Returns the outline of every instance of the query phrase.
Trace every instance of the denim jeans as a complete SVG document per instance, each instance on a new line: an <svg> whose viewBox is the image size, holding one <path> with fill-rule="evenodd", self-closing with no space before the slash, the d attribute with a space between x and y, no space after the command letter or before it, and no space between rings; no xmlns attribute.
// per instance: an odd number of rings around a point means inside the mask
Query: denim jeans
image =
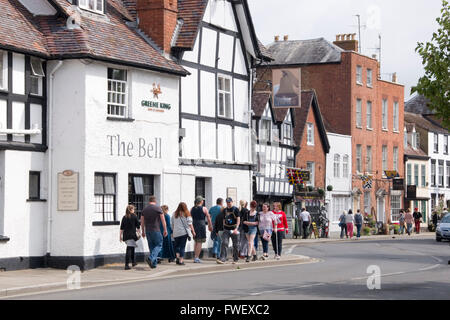
<svg viewBox="0 0 450 320"><path fill-rule="evenodd" d="M158 258L159 254L162 249L163 241L163 236L160 231L147 231L146 234L148 244L150 253L149 255L149 259L153 265L153 266L157 266Z"/></svg>
<svg viewBox="0 0 450 320"><path fill-rule="evenodd" d="M233 243L233 258L234 262L239 260L239 239L240 235L239 234L235 234L232 232L234 231L224 230L222 234L222 239L220 256L220 260L224 261L224 263L227 259L227 252L229 244L229 240L231 236L231 238Z"/></svg>
<svg viewBox="0 0 450 320"><path fill-rule="evenodd" d="M412 229L412 223L407 223L407 232L410 236Z"/></svg>
<svg viewBox="0 0 450 320"><path fill-rule="evenodd" d="M174 238L174 245L175 253L178 253L180 257L180 258L184 258L185 253L185 249L188 236L187 233L186 235Z"/></svg>
<svg viewBox="0 0 450 320"><path fill-rule="evenodd" d="M272 234L272 230L270 229L266 229L268 230L260 230L261 236L261 240L263 248L263 253L266 254L268 253L269 243L269 241L267 241L263 238L264 232L265 231L266 231L271 234Z"/></svg>
<svg viewBox="0 0 450 320"><path fill-rule="evenodd" d="M357 238L360 238L361 236L361 231L362 225L360 224L356 224L357 232Z"/></svg>
<svg viewBox="0 0 450 320"><path fill-rule="evenodd" d="M221 244L221 235L219 232L219 234L215 239L213 242L213 248L212 252L218 257L220 256Z"/></svg>

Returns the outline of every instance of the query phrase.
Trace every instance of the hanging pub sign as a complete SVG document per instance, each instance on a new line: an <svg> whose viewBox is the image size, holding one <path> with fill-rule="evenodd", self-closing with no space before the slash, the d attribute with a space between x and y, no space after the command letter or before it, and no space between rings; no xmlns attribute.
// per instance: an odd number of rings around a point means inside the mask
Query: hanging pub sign
<svg viewBox="0 0 450 320"><path fill-rule="evenodd" d="M292 168L288 168L287 167L286 172L290 185L298 185L303 184L310 181L310 172L306 170Z"/></svg>
<svg viewBox="0 0 450 320"><path fill-rule="evenodd" d="M404 189L404 179L400 179L396 178L398 179L393 179L393 190L398 190L403 191Z"/></svg>
<svg viewBox="0 0 450 320"><path fill-rule="evenodd" d="M288 69L274 69L272 72L272 77L273 91L272 95L273 99L273 108L301 108L301 68L290 68Z"/></svg>
<svg viewBox="0 0 450 320"><path fill-rule="evenodd" d="M414 185L408 185L407 188L407 198L410 199L416 199L417 195L417 187Z"/></svg>
<svg viewBox="0 0 450 320"><path fill-rule="evenodd" d="M396 171L384 171L385 175L388 178L386 179L391 179L398 178L399 176L398 172Z"/></svg>

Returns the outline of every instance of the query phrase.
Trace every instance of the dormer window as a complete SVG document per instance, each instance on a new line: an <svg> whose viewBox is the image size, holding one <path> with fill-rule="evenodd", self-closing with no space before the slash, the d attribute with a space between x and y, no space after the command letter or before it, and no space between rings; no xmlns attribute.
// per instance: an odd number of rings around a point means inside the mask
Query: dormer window
<svg viewBox="0 0 450 320"><path fill-rule="evenodd" d="M45 74L43 68L42 62L40 59L31 57L33 58L30 58L30 67L31 71L30 76L30 94L37 95L41 96L42 94L43 80L42 80L45 76Z"/></svg>
<svg viewBox="0 0 450 320"><path fill-rule="evenodd" d="M103 14L104 12L104 0L78 0L78 4L80 8L98 13Z"/></svg>

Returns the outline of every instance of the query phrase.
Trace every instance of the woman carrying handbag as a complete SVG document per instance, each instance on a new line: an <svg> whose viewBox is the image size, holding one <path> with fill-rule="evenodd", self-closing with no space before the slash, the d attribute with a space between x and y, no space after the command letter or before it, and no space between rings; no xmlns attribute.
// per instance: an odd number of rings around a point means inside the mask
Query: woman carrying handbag
<svg viewBox="0 0 450 320"><path fill-rule="evenodd" d="M190 212L187 207L186 203L181 202L176 210L173 215L171 221L172 231L173 231L172 235L174 239L174 247L176 255L176 265L185 265L184 260L186 242L192 240L193 237L195 237L195 233L193 225L193 221Z"/></svg>
<svg viewBox="0 0 450 320"><path fill-rule="evenodd" d="M125 270L129 270L130 268L129 264L131 259L133 267L137 265L135 258L135 249L137 246L136 242L140 239L141 236L139 232L140 227L140 223L135 213L135 209L133 205L128 205L127 207L125 216L122 219L120 227L120 241L125 242L127 246L125 260Z"/></svg>

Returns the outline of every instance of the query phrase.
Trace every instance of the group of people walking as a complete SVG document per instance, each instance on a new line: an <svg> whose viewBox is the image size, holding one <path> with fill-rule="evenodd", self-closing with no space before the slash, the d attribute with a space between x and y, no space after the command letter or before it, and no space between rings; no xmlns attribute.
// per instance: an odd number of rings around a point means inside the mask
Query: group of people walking
<svg viewBox="0 0 450 320"><path fill-rule="evenodd" d="M271 242L277 260L281 258L283 240L288 232L288 227L286 215L281 209L281 203L274 203L271 211L269 203L264 203L261 212L257 210L258 205L256 201L251 201L249 210L247 201L241 200L239 204L239 208L233 205L233 199L229 198L225 200L218 198L215 205L209 211L204 205L204 199L200 196L196 197L193 207L189 210L185 202L181 202L174 213L170 216L168 207L164 205L160 207L156 204L156 197L150 196L148 205L142 212L140 222L135 212L135 208L131 205L127 206L126 213L122 220L120 228L120 241L126 242L125 270L131 269L129 264L136 265L135 254L136 242L142 237L147 239L150 252L146 261L153 270L163 258L171 262L175 261L179 265L184 265L185 248L188 240L194 240L194 263L203 263L200 259L203 243L207 242L207 227L213 242L212 254L218 264L226 264L228 253L229 241L232 240L232 255L233 263L237 263L241 257L247 262L258 260L257 253L260 238L264 254L259 259L264 260L269 257L269 242Z"/></svg>
<svg viewBox="0 0 450 320"><path fill-rule="evenodd" d="M414 213L411 213L410 209L409 208L405 210L401 209L400 211L399 224L400 228L398 233L403 234L405 233L405 230L408 235L411 235L413 224L414 222L415 231L418 235L420 232L420 228L422 220L422 213L417 209L419 208L415 208Z"/></svg>
<svg viewBox="0 0 450 320"><path fill-rule="evenodd" d="M352 239L354 234L354 226L356 226L357 232L356 237L358 240L361 236L361 231L363 223L363 218L361 213L359 209L357 211L354 215L351 209L347 211L349 212L343 211L343 212L339 219L339 226L341 230L340 238L343 239L344 237Z"/></svg>

